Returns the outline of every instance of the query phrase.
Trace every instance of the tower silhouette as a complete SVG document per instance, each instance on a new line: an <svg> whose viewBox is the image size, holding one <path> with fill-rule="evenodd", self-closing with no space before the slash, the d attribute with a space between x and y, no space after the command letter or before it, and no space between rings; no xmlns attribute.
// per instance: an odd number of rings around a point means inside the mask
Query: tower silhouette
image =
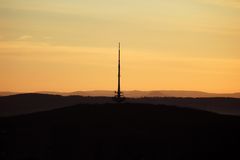
<svg viewBox="0 0 240 160"><path fill-rule="evenodd" d="M123 94L123 92L121 92L121 62L120 58L121 60L121 54L120 56L121 52L120 44L119 42L118 55L118 84L117 91L115 91L115 93L114 100L118 102L122 102L125 98Z"/></svg>

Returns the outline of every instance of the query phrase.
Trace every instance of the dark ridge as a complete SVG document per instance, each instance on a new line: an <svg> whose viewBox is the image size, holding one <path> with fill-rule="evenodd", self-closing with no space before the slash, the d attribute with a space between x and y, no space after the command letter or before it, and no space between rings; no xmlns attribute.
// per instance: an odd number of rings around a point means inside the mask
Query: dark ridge
<svg viewBox="0 0 240 160"><path fill-rule="evenodd" d="M42 111L46 111L70 106L78 104L97 104L114 103L111 97L93 97L71 96L65 96L42 94L20 94L18 95L14 95L10 96L0 97L0 117L6 117L10 116L23 115ZM228 115L240 115L240 99L236 98L186 98L164 97L147 97L143 98L127 98L123 103L133 103L154 104L158 104L176 106L183 108L188 108L202 110Z"/></svg>
<svg viewBox="0 0 240 160"><path fill-rule="evenodd" d="M230 159L239 159L240 133L240 117L228 116L196 110L172 106L144 104L124 103L119 104L115 103L109 104L81 104L54 110L19 116L4 118L0 118L0 139L1 141L0 158L4 160L20 159L45 160L50 160L54 159L63 160L73 160L77 159L92 160L120 160L124 159L131 160L157 160L162 159L175 160Z"/></svg>
<svg viewBox="0 0 240 160"><path fill-rule="evenodd" d="M4 97L0 97L0 117L4 117L11 116L27 114L36 112L52 110L53 109L61 108L81 103L91 103L95 101L97 104L98 102L103 103L109 102L110 98L102 97L97 98L93 97L72 96L64 96L56 95L40 94L32 93L30 94L21 94L8 96Z"/></svg>
<svg viewBox="0 0 240 160"><path fill-rule="evenodd" d="M199 91L194 91L174 90L161 90L145 91L135 90L131 90L129 91L124 91L124 95L127 97L137 98L146 97L203 97L225 97L240 98L240 94L239 92L231 93L210 93ZM86 96L90 96L94 97L99 96L105 96L110 97L114 96L114 91L108 90L94 90L90 91L85 91L65 92L61 92L47 91L35 92L37 93L46 94L50 94L67 96L71 95ZM20 93L14 92L0 92L0 96L4 96L18 94Z"/></svg>

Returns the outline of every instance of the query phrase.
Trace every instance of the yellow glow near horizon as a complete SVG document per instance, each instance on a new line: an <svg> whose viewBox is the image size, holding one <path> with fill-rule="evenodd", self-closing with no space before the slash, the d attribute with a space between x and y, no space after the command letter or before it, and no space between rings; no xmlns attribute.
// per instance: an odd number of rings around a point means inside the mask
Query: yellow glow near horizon
<svg viewBox="0 0 240 160"><path fill-rule="evenodd" d="M240 3L234 0L225 1L221 0L183 0L163 1L153 0L147 1L107 0L99 1L95 0L81 1L71 0L67 1L63 0L42 1L30 0L0 0L1 4L0 9L0 91L19 91L23 92L42 91L108 90L114 90L116 86L117 45L118 41L122 41L122 86L124 90L195 90L211 92L240 92Z"/></svg>

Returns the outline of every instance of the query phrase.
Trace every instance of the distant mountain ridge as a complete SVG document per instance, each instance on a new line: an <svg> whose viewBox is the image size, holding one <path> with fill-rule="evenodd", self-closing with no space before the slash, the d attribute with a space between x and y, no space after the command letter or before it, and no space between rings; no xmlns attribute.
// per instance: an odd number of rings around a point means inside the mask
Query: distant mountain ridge
<svg viewBox="0 0 240 160"><path fill-rule="evenodd" d="M95 96L97 97L89 96L66 96L47 94L31 93L33 94L21 94L8 96L4 96L0 97L0 117L4 117L17 115L21 115L38 112L51 110L61 108L68 107L73 105L82 104L110 104L115 103L111 97L105 97ZM201 110L218 113L219 114L231 115L235 115L240 116L240 98L213 98L209 97L205 98L204 97L200 98L168 97L155 97L133 98L128 97L123 103L145 104L164 105L173 106L177 106L181 108L187 108Z"/></svg>
<svg viewBox="0 0 240 160"><path fill-rule="evenodd" d="M188 97L196 98L213 97L225 97L236 98L240 98L240 92L232 93L211 93L199 91L194 91L174 90L163 90L147 91L134 90L130 91L124 91L124 95L127 97L135 98L146 97ZM113 97L114 95L114 91L106 90L93 90L91 91L84 91L66 92L62 92L46 91L36 92L34 93L49 94L54 95L69 96L73 95L78 96L88 96L97 97L95 96ZM0 92L0 96L7 96L12 95L21 94L21 92Z"/></svg>

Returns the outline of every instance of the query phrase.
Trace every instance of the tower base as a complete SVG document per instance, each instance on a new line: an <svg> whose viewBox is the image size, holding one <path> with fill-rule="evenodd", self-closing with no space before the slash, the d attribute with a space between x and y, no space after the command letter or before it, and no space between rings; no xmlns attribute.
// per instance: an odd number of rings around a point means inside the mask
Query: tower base
<svg viewBox="0 0 240 160"><path fill-rule="evenodd" d="M118 97L120 96L114 96L113 99L113 101L120 103L124 101L126 98L123 96Z"/></svg>

